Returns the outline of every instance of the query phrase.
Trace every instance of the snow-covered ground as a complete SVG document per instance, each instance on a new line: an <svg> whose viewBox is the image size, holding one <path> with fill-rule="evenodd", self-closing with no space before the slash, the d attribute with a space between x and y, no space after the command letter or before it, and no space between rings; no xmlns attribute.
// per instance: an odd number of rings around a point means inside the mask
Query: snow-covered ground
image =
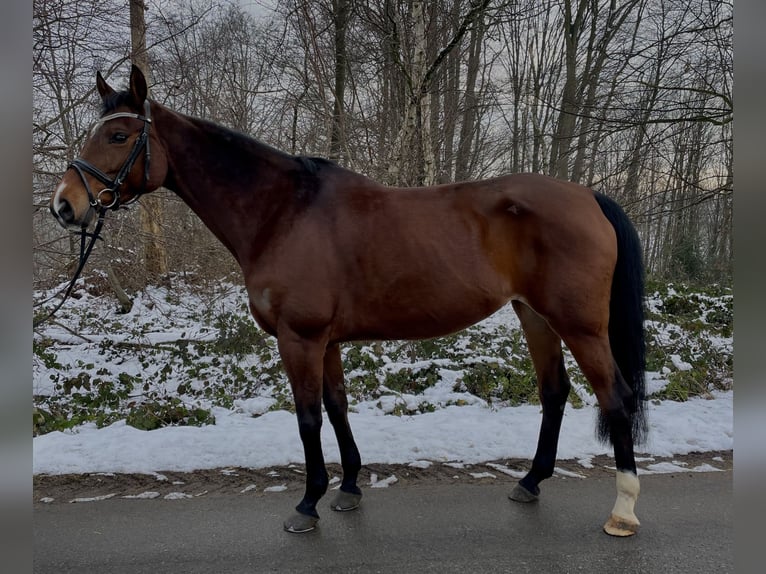
<svg viewBox="0 0 766 574"><path fill-rule="evenodd" d="M114 472L148 473L231 467L261 468L304 462L295 415L279 407L275 383L270 378L224 407L202 399L215 418L215 424L196 426L169 426L150 431L138 430L121 419L99 428L94 421L36 436L33 442L33 470L35 474ZM511 458L531 458L534 454L541 415L538 405L508 406L501 401L491 403L456 388L457 373L446 361L432 360L439 373L438 381L420 393L387 392L384 386L370 399L355 400L349 417L364 463L389 463L418 464L454 462L474 463ZM137 297L132 312L117 316L108 297L94 297L82 292L80 298L69 301L58 319L36 334L37 343L49 345L34 357L33 394L42 398L61 391L61 381L77 372L88 372L92 377L121 374L152 384L162 378L163 392L171 394L181 385L191 384L171 369L164 369L161 356L140 354L141 347L179 340L210 341L217 335L202 318L206 310L240 312L244 298L239 288L232 287L208 298L193 300L191 293L177 298L160 290ZM651 464L651 456L669 457L695 452L733 449L733 391L715 390L684 402L652 399L647 406L650 429L647 443L637 448L637 455L645 457L641 472L664 472L672 469ZM566 408L558 454L560 459L575 459L586 467L593 456L612 453L595 439L595 408L586 393L578 392L584 399L582 408ZM513 312L507 307L477 326L477 331L490 332L501 324L514 328ZM321 432L327 462L339 462L337 444L328 421ZM690 361L671 355L666 371L691 369ZM649 384L658 390L667 382L662 372L649 373ZM115 341L132 342L137 350L121 349L118 355L110 351ZM241 357L241 364L252 366L265 360L263 355ZM382 369L400 368L390 358ZM199 377L220 375L202 370ZM731 346L731 337L716 344ZM429 409L418 409L418 404L429 404ZM266 362L277 360L267 353ZM394 414L397 404L405 408ZM132 399L141 401L140 391ZM82 317L87 309L87 323Z"/></svg>
<svg viewBox="0 0 766 574"><path fill-rule="evenodd" d="M304 462L295 416L285 411L269 412L257 418L217 408L215 425L167 427L150 431L137 430L121 421L99 430L91 422L72 431L50 433L34 438L33 473L61 474L66 473L118 472L152 473L164 470L189 471L199 469L234 467L259 468ZM473 405L447 407L434 412L408 416L382 416L373 412L351 413L349 417L364 463L409 463L417 461L477 463L505 458L529 458L533 457L540 421L539 406L521 406L496 409ZM650 434L646 445L637 449L640 455L670 456L698 452L733 449L732 392L715 393L711 400L695 399L682 403L667 401L649 407ZM567 409L562 427L558 458L587 461L595 455L612 453L594 438L594 409ZM321 432L327 462L339 462L337 447L330 425L326 422Z"/></svg>

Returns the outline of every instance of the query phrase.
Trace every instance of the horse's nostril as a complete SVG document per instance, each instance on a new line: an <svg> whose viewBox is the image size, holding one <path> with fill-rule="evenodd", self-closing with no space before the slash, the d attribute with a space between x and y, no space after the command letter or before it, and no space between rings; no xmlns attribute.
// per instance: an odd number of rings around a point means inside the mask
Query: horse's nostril
<svg viewBox="0 0 766 574"><path fill-rule="evenodd" d="M57 206L57 211L54 211L54 215L57 215L63 222L68 223L72 223L74 219L74 211L71 205L68 201L64 199L60 199Z"/></svg>

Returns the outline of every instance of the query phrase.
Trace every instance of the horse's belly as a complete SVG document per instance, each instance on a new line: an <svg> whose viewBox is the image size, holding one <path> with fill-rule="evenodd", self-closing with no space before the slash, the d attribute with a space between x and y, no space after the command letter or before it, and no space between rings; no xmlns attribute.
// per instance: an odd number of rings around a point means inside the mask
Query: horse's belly
<svg viewBox="0 0 766 574"><path fill-rule="evenodd" d="M346 323L347 332L340 337L345 340L374 339L392 340L397 339L420 339L444 336L464 329L482 320L498 310L508 301L507 297L484 298L480 299L469 298L441 301L433 297L425 297L419 301L408 300L402 301L391 300L382 305L361 307Z"/></svg>

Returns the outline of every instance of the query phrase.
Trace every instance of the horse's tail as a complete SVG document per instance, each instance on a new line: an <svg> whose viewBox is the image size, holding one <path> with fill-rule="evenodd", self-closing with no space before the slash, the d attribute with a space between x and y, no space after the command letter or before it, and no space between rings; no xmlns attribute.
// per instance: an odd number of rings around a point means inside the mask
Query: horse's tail
<svg viewBox="0 0 766 574"><path fill-rule="evenodd" d="M618 253L612 283L610 304L609 337L612 353L620 372L632 391L632 398L628 406L632 421L633 441L637 444L641 443L646 436L648 430L645 413L645 384L646 350L644 323L644 269L642 261L642 250L637 232L622 208L613 200L602 194L596 193L595 198L605 216L615 229L617 239ZM605 442L609 439L609 428L607 419L600 413L598 427L598 437Z"/></svg>

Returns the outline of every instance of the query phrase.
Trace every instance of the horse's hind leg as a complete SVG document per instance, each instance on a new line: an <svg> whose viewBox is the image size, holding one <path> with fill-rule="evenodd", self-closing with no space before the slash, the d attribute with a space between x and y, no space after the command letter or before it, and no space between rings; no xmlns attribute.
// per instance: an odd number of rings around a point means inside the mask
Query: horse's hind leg
<svg viewBox="0 0 766 574"><path fill-rule="evenodd" d="M513 306L521 322L537 377L538 391L542 406L543 413L537 448L530 471L518 483L509 496L513 501L528 502L536 500L540 492L539 483L553 474L558 441L565 405L571 386L564 367L560 337L554 332L543 318L525 304L514 301Z"/></svg>
<svg viewBox="0 0 766 574"><path fill-rule="evenodd" d="M630 407L633 401L631 390L621 374L613 358L608 337L605 333L602 337L581 335L565 337L565 341L593 388L597 398L601 412L607 423L610 441L613 445L617 472L616 476L617 498L610 517L603 529L609 534L616 536L629 536L636 533L640 524L634 512L634 507L640 490L634 455L632 427L632 418Z"/></svg>
<svg viewBox="0 0 766 574"><path fill-rule="evenodd" d="M338 345L332 345L327 348L324 359L323 400L328 417L333 427L339 445L343 474L342 484L330 504L332 510L341 511L353 510L358 507L362 496L362 492L357 485L357 479L361 464L360 455L352 434L348 419L348 405L341 360L340 349Z"/></svg>

